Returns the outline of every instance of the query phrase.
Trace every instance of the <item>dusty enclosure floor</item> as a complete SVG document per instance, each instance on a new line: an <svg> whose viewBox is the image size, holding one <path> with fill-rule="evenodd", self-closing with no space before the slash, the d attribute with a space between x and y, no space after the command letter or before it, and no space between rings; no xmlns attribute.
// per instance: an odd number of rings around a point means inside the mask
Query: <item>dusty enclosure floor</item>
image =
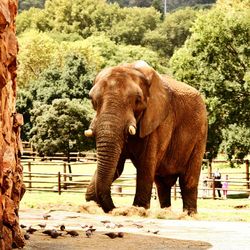
<svg viewBox="0 0 250 250"><path fill-rule="evenodd" d="M37 211L30 209L32 210L21 211L21 223L27 226L27 229L30 225L39 230L30 235L30 239L26 241L25 250L45 249L52 250L67 249L71 250L78 249L100 249L109 250L114 249L118 250L139 249L156 249L208 249L212 246L207 242L187 240L180 240L168 238L165 235L161 235L159 227L152 221L145 222L144 219L133 219L127 217L121 218L108 216L102 217L94 215L87 215L63 211L56 211L50 212L51 217L47 220L41 219L45 211ZM62 232L63 235L55 239L42 233L44 230L56 228L58 232ZM61 224L65 225L66 230L74 230L78 232L80 236L74 237L66 234L66 231L60 231L59 228ZM115 232L113 233L123 232L124 234L123 238L119 238L119 237L112 239L104 234L111 232ZM97 230L88 238L86 235L86 231L89 227L93 226ZM43 224L46 223L46 229L41 229L37 224ZM103 223L100 221L110 221L110 223ZM81 228L85 226L87 228ZM25 232L26 228L23 231Z"/></svg>
<svg viewBox="0 0 250 250"><path fill-rule="evenodd" d="M41 234L37 233L33 235L26 245L25 250L46 249L52 250L67 249L71 250L78 249L98 249L109 250L114 249L118 250L149 249L187 249L208 249L211 245L205 242L193 241L181 240L169 239L155 236L147 236L134 234L130 234L126 233L123 238L119 238L111 239L105 235L102 234L105 232L99 232L95 233L89 238L86 237L84 232L80 232L79 236L72 238L69 236L62 237L55 239L49 238L51 237L46 237Z"/></svg>
<svg viewBox="0 0 250 250"><path fill-rule="evenodd" d="M30 235L30 239L26 241L26 245L23 250L38 250L42 249L55 250L102 249L107 250L117 250L150 249L154 250L169 249L248 249L250 242L249 237L250 227L250 223L232 222L214 222L190 220L176 220L154 219L144 217L132 216L116 216L104 214L89 214L83 211L72 211L53 209L49 210L37 209L20 209L20 223L26 226L23 232L31 226L39 230ZM56 229L59 233L61 224L65 225L66 230L74 230L78 232L80 236L72 237L63 231L61 236L55 239L41 233L47 229ZM119 237L112 239L105 235L103 235L108 232L112 232L116 234L120 232L124 233L124 238ZM86 235L86 230L90 227L96 229L89 239ZM37 224L46 224L46 228L42 229ZM50 216L46 221L43 216L48 213Z"/></svg>

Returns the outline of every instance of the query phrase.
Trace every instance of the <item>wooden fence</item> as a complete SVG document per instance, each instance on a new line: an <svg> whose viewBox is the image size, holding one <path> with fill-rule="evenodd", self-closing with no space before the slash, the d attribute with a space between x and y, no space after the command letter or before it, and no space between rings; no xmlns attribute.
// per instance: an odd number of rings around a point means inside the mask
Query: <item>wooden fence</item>
<svg viewBox="0 0 250 250"><path fill-rule="evenodd" d="M22 164L24 168L24 181L27 190L36 191L40 191L57 192L59 195L63 192L77 192L84 193L91 179L96 167L96 158L94 154L90 155L86 153L85 156L79 155L72 162L64 162L55 157L39 158L40 159L31 157L29 160L25 159L22 160ZM224 172L223 175L228 175L229 177L228 184L229 182L228 194L228 198L238 195L246 197L250 194L249 167L249 161L245 160L246 172ZM136 173L132 174L124 174L113 183L111 190L112 195L135 195ZM198 194L198 198L209 198L216 199L216 191L221 189L216 189L215 186L216 179L208 175L204 178L200 178ZM180 189L177 183L172 189L172 195L175 199L180 197ZM156 188L154 185L152 193L152 197L156 198ZM215 164L222 161L214 161L213 164ZM202 172L203 176L206 175L205 171ZM34 171L37 167L40 171ZM74 173L72 173L72 168L74 168ZM125 164L131 164L129 161ZM86 169L90 170L82 171Z"/></svg>

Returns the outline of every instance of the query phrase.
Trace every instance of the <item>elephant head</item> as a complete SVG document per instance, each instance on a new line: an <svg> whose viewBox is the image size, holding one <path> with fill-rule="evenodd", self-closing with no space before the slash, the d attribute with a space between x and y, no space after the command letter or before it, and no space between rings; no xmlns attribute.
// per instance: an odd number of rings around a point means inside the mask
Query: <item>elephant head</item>
<svg viewBox="0 0 250 250"><path fill-rule="evenodd" d="M102 70L95 78L94 85L90 91L89 95L92 101L93 106L96 111L96 115L90 126L90 129L84 132L88 136L95 135L96 141L98 160L96 175L95 191L97 200L105 212L108 212L115 207L112 200L110 190L120 156L123 148L129 136L135 136L143 138L152 133L167 116L169 111L169 104L171 96L168 87L164 84L160 75L144 61L139 61L132 64L126 64Z"/></svg>

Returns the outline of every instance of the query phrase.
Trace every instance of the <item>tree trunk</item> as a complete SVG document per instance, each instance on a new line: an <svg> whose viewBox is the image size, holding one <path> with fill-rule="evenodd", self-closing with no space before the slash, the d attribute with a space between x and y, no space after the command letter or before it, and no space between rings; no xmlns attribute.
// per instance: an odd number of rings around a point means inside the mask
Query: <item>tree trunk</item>
<svg viewBox="0 0 250 250"><path fill-rule="evenodd" d="M15 113L16 91L16 57L18 49L15 33L15 17L17 13L17 0L1 0L0 3L0 84L0 94L1 98L0 103L0 249L7 250L12 249L12 247L24 247L24 240L19 225L18 211L20 201L25 191L25 188L22 180L23 176L22 175L23 170L20 161L20 157L22 149L20 138L20 127L23 122L22 116Z"/></svg>

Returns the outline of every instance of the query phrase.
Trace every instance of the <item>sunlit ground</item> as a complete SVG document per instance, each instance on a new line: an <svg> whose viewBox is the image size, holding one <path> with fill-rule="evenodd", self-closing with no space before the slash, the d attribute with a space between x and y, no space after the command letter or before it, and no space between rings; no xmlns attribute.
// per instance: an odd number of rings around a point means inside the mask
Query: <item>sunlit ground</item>
<svg viewBox="0 0 250 250"><path fill-rule="evenodd" d="M149 217L163 219L183 219L202 220L235 221L239 221L250 222L250 198L240 199L214 200L210 199L198 199L198 214L191 218L182 212L182 200L179 198L175 200L173 198L171 209L160 209L158 200L152 199L151 202L151 210L128 208L133 201L133 196L113 196L114 202L118 208L113 213L113 215L123 215L132 216L132 215ZM20 209L32 208L50 210L67 210L101 214L103 211L94 203L86 203L85 201L84 194L76 193L63 193L59 196L58 193L44 192L37 192L34 191L30 192L26 192L20 204Z"/></svg>

